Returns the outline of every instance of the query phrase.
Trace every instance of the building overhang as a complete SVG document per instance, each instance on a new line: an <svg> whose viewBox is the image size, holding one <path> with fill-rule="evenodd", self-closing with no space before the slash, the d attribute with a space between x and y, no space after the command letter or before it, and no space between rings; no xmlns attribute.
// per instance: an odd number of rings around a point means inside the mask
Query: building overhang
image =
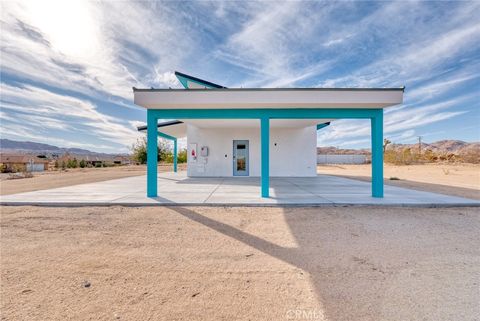
<svg viewBox="0 0 480 321"><path fill-rule="evenodd" d="M225 88L195 89L141 89L133 88L134 94L134 103L148 109L266 109L270 108L277 109L318 108L341 108L358 109L384 108L403 103L404 88L250 88L246 89L242 88L229 89Z"/></svg>

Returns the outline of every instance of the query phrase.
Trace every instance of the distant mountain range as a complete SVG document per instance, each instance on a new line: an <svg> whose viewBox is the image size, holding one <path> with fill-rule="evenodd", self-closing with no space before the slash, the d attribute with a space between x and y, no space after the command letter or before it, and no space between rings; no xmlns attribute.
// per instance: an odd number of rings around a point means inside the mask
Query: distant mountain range
<svg viewBox="0 0 480 321"><path fill-rule="evenodd" d="M429 143L421 143L421 151L431 150L433 152L441 154L446 154L450 153L459 155L467 153L475 152L480 153L480 142L474 142L470 143L458 140L442 140L437 142ZM415 144L392 144L387 146L387 149L402 149L406 148L419 149L419 143Z"/></svg>
<svg viewBox="0 0 480 321"><path fill-rule="evenodd" d="M50 155L55 154L62 155L66 153L73 155L104 157L111 157L117 155L126 155L124 154L110 154L93 152L85 149L75 148L64 148L52 145L26 141L17 141L6 139L0 139L0 153L32 154L43 154ZM421 147L422 151L431 150L436 153L444 154L451 153L461 155L459 154L471 153L475 152L480 154L480 142L476 142L470 143L458 140L443 140L431 143L422 143ZM370 155L370 149L343 149L330 146L328 147L317 147L317 154L361 154ZM403 149L407 148L418 149L418 144L389 144L386 149Z"/></svg>
<svg viewBox="0 0 480 321"><path fill-rule="evenodd" d="M460 155L470 153L478 153L480 156L480 142L476 142L470 143L458 140L443 140L431 143L421 143L421 151L431 150L433 152L441 154L448 154L450 153ZM370 155L370 149L343 149L331 146L329 147L317 147L317 154L359 154ZM418 149L419 147L418 143L416 144L391 144L387 145L387 150L392 149L397 150L406 149L404 148Z"/></svg>
<svg viewBox="0 0 480 321"><path fill-rule="evenodd" d="M117 154L99 153L90 151L85 149L75 148L65 148L47 144L33 142L27 141L18 141L6 139L0 139L0 153L31 154L40 154L51 155L53 154L62 155L67 153L73 156L77 155L86 156L92 156L109 158L116 155L126 155L124 154Z"/></svg>

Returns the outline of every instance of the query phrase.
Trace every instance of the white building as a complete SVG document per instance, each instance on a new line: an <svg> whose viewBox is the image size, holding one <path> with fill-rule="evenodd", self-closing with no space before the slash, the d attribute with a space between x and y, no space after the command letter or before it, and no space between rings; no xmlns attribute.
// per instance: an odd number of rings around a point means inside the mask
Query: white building
<svg viewBox="0 0 480 321"><path fill-rule="evenodd" d="M155 197L157 193L156 176L157 170L156 149L158 136L173 140L175 144L174 153L176 157L177 138L186 137L188 149L187 164L187 176L192 177L219 177L246 176L261 177L262 197L269 197L269 176L316 177L316 157L317 130L327 126L332 120L341 118L360 119L370 119L372 131L372 196L383 197L383 157L382 152L383 130L383 108L402 103L404 88L245 88L231 89L191 76L176 72L177 77L186 89L134 89L134 103L147 109L148 130L146 125L138 128L142 131L148 131L147 194ZM161 119L174 119L167 121L158 121Z"/></svg>

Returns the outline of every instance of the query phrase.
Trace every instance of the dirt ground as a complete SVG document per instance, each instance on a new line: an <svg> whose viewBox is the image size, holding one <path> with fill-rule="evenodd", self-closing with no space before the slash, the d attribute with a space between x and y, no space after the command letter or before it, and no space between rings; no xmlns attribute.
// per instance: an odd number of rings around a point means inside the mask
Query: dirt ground
<svg viewBox="0 0 480 321"><path fill-rule="evenodd" d="M42 207L1 207L1 320L339 320L363 321L446 320L480 320L480 216L478 208L396 208L362 207L278 208L164 207L130 208L116 207L50 208Z"/></svg>
<svg viewBox="0 0 480 321"><path fill-rule="evenodd" d="M0 195L5 195L31 191L69 186L73 185L97 182L120 178L143 175L146 175L146 166L133 166L128 166L99 168L69 169L65 171L49 171L34 173L34 178L14 179L7 179L9 174L3 174L0 177ZM159 171L172 171L172 166L171 164L159 165ZM179 170L186 169L185 164L179 164Z"/></svg>
<svg viewBox="0 0 480 321"><path fill-rule="evenodd" d="M407 188L444 194L480 200L480 165L476 164L432 164L400 166L384 164L384 172L385 184ZM317 167L317 173L340 176L367 181L371 181L371 165L325 165ZM389 178L397 178L400 180L392 180Z"/></svg>

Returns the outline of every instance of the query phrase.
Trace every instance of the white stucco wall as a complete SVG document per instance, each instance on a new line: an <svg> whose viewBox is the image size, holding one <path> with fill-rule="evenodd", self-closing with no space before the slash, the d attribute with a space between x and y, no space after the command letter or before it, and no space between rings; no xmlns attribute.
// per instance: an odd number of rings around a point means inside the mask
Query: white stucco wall
<svg viewBox="0 0 480 321"><path fill-rule="evenodd" d="M191 177L227 177L233 175L233 140L249 140L249 176L260 176L261 171L260 144L260 128L200 128L189 124L187 128L187 147L192 143L197 143L197 158L195 162L189 152L188 157L187 175ZM316 176L316 126L310 126L302 128L270 128L270 176ZM200 157L200 150L201 146L207 146L209 150L209 157Z"/></svg>

